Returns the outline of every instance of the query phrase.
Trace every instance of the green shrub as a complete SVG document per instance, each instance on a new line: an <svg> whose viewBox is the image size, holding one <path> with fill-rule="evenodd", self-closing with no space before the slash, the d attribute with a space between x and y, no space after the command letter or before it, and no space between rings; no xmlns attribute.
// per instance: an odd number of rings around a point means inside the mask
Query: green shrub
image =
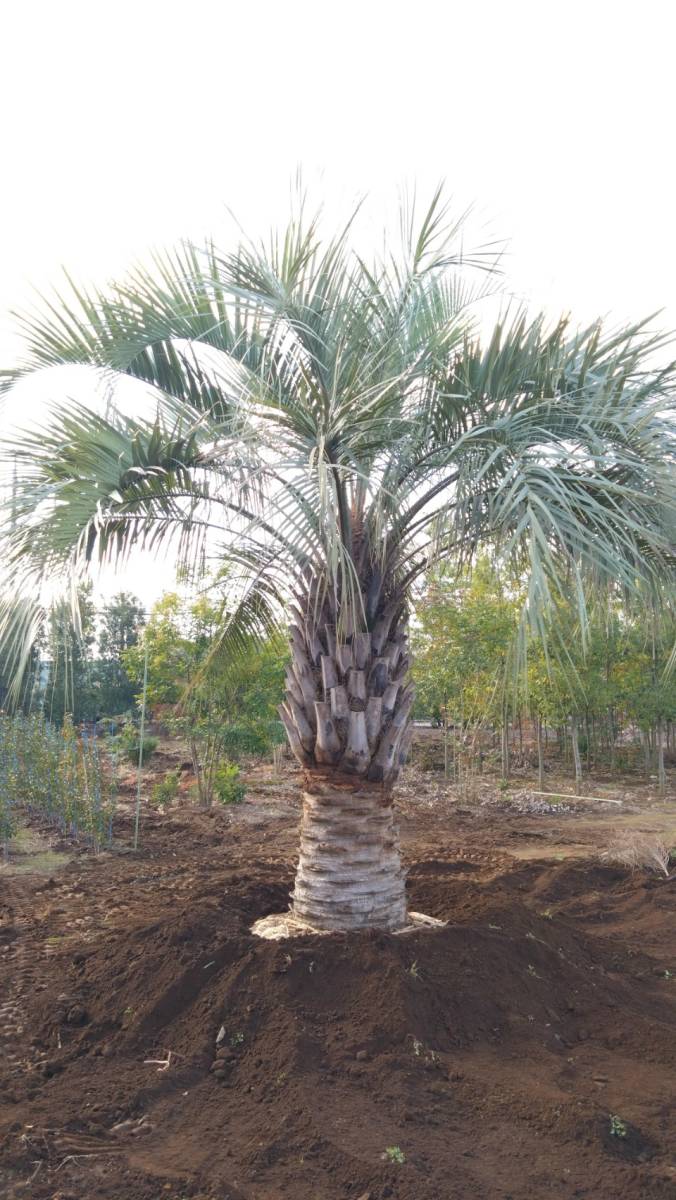
<svg viewBox="0 0 676 1200"><path fill-rule="evenodd" d="M242 803L246 792L244 784L239 779L239 767L235 764L228 762L224 762L215 769L213 777L213 791L217 799L224 805Z"/></svg>
<svg viewBox="0 0 676 1200"><path fill-rule="evenodd" d="M85 838L97 847L111 841L114 810L114 780L107 757L99 752L99 739L85 731L78 733L68 715L59 729L37 714L27 717L17 714L13 716L0 716L0 842L7 842L16 828L15 815L23 810L29 814L35 814L67 835Z"/></svg>
<svg viewBox="0 0 676 1200"><path fill-rule="evenodd" d="M120 745L123 753L128 760L136 765L139 763L139 755L141 750L139 730L133 728L126 728L120 736ZM143 741L141 764L145 766L157 748L158 738L145 735Z"/></svg>
<svg viewBox="0 0 676 1200"><path fill-rule="evenodd" d="M263 730L259 727L251 724L243 725L233 724L224 728L222 734L222 752L226 754L229 760L236 759L243 755L263 755L268 748L268 741Z"/></svg>
<svg viewBox="0 0 676 1200"><path fill-rule="evenodd" d="M0 846L6 847L7 844L14 835L16 831L13 809L9 797L3 787L0 791Z"/></svg>
<svg viewBox="0 0 676 1200"><path fill-rule="evenodd" d="M175 801L178 794L180 773L178 769L167 772L162 779L157 781L153 787L151 793L151 801L153 805L160 807L165 807L170 805Z"/></svg>

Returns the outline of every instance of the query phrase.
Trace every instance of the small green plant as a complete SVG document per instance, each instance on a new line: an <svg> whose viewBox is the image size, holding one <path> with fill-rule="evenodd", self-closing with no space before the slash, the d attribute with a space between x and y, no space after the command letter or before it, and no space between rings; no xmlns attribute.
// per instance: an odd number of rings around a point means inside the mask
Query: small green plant
<svg viewBox="0 0 676 1200"><path fill-rule="evenodd" d="M543 918L549 920L553 920L553 915L552 910L548 908L548 909L543 910L538 914Z"/></svg>
<svg viewBox="0 0 676 1200"><path fill-rule="evenodd" d="M502 778L499 782L499 790L503 794L509 790L510 785L508 779Z"/></svg>
<svg viewBox="0 0 676 1200"><path fill-rule="evenodd" d="M671 980L675 978L674 972L670 971L671 970L666 969L663 974L663 978L666 980Z"/></svg>
<svg viewBox="0 0 676 1200"><path fill-rule="evenodd" d="M141 766L145 765L157 749L158 738L150 736L144 736L142 750L141 748L139 731L133 727L127 727L120 736L119 743L122 752L129 761L136 765L141 755Z"/></svg>
<svg viewBox="0 0 676 1200"><path fill-rule="evenodd" d="M241 803L245 797L246 789L239 777L239 767L235 764L226 761L216 768L213 775L213 788L216 798L224 805Z"/></svg>
<svg viewBox="0 0 676 1200"><path fill-rule="evenodd" d="M151 800L152 804L158 807L167 807L173 803L176 799L178 794L180 773L178 769L176 770L167 772L162 779L157 781L153 787L151 793Z"/></svg>
<svg viewBox="0 0 676 1200"><path fill-rule="evenodd" d="M244 1040L244 1034L241 1032L237 1032L232 1035L230 1042L232 1047L238 1046L243 1044Z"/></svg>
<svg viewBox="0 0 676 1200"><path fill-rule="evenodd" d="M417 962L415 959L409 968L409 973L415 980L420 978Z"/></svg>
<svg viewBox="0 0 676 1200"><path fill-rule="evenodd" d="M392 1146L386 1148L382 1157L389 1162L394 1164L401 1165L405 1162L405 1156L399 1146Z"/></svg>
<svg viewBox="0 0 676 1200"><path fill-rule="evenodd" d="M627 1138L628 1132L628 1128L626 1122L617 1115L611 1114L609 1119L610 1121L610 1136L622 1139Z"/></svg>

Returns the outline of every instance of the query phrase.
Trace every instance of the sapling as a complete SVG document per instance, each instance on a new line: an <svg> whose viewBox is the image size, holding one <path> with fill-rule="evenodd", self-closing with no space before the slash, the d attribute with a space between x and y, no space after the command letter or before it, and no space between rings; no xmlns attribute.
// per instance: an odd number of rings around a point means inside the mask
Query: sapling
<svg viewBox="0 0 676 1200"><path fill-rule="evenodd" d="M610 1114L610 1135L617 1138L624 1139L627 1137L628 1129L626 1122L621 1119L618 1115Z"/></svg>
<svg viewBox="0 0 676 1200"><path fill-rule="evenodd" d="M392 1146L386 1148L382 1157L392 1163L399 1165L405 1164L405 1156L399 1146Z"/></svg>

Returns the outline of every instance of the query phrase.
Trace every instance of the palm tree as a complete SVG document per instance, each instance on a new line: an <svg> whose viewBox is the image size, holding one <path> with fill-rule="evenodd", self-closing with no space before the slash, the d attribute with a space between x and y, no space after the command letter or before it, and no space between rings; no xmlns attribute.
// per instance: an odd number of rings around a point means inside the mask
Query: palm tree
<svg viewBox="0 0 676 1200"><path fill-rule="evenodd" d="M399 928L406 922L405 885L392 806L392 791L412 738L407 619L416 582L441 558L466 566L480 550L488 550L527 581L527 620L539 628L553 593L574 587L584 633L584 588L658 586L668 572L675 511L673 397L674 365L652 366L665 341L641 324L610 334L597 324L582 330L506 312L485 342L477 335L481 299L496 276L454 250L459 236L438 193L419 224L406 212L402 249L370 264L351 250L351 226L323 244L317 220L294 217L284 235L262 246L245 240L233 254L186 245L103 292L68 291L40 315L25 318L26 358L4 376L5 387L41 369L78 365L94 368L92 387L105 388L106 411L59 399L41 425L5 447L18 475L4 529L5 563L15 589L0 617L19 670L39 618L38 593L43 582L106 561L122 562L133 547L154 553L171 544L185 565L213 556L228 563L238 602L221 635L224 653L290 614L291 661L281 718L304 777L300 853L293 897L293 914L318 929ZM136 398L153 407L150 417L124 415Z"/></svg>

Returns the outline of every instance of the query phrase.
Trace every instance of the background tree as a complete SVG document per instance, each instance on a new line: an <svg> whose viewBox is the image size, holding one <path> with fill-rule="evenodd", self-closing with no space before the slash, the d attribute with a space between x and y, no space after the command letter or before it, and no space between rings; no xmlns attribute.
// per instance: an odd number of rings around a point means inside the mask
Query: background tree
<svg viewBox="0 0 676 1200"><path fill-rule="evenodd" d="M594 586L653 587L669 570L675 514L673 366L653 366L664 341L640 324L619 332L516 316L501 319L485 343L476 335L477 303L487 286L471 272L493 259L464 253L460 233L437 196L420 221L408 207L402 211L402 244L372 261L350 247L350 223L334 240L322 241L317 220L300 215L263 245L245 241L233 252L187 246L106 291L80 290L24 324L28 337L24 361L4 376L7 383L46 366L85 363L106 380L108 415L66 402L54 405L47 420L5 450L18 461L14 520L5 522L5 561L29 599L46 575L69 575L87 563L124 559L135 545L154 551L172 541L185 562L200 563L210 553L229 563L241 597L222 634L225 647L269 628L285 605L291 614L292 661L281 713L292 749L304 771L301 849L292 905L298 917L321 928L400 927L407 921L404 888L391 793L412 735L407 620L413 585L444 557L468 563L482 547L524 578L529 626L541 629L553 588L593 578ZM125 417L115 376L139 379L157 407L151 420ZM35 628L28 610L20 625L6 608L14 638Z"/></svg>
<svg viewBox="0 0 676 1200"><path fill-rule="evenodd" d="M111 598L101 609L98 642L98 655L94 673L98 696L99 715L112 716L123 713L132 707L134 700L134 688L124 667L124 654L138 642L139 632L144 620L144 610L137 597L128 592L121 592Z"/></svg>
<svg viewBox="0 0 676 1200"><path fill-rule="evenodd" d="M641 612L632 611L625 627L623 652L615 666L614 681L619 703L623 706L625 714L640 730L643 744L646 776L654 768L657 774L660 793L666 793L665 750L667 743L673 736L673 727L676 720L676 674L667 670L676 640L676 622L673 613L667 611L657 614L648 607Z"/></svg>
<svg viewBox="0 0 676 1200"><path fill-rule="evenodd" d="M283 696L285 664L289 653L280 638L253 642L235 658L224 654L219 646L219 635L223 625L223 604L203 597L186 604L176 593L167 593L154 606L140 641L123 653L123 661L132 687L139 690L148 654L147 699L150 706L163 706L162 720L188 743L201 804L211 805L221 763L248 754L268 753L285 736L276 709Z"/></svg>
<svg viewBox="0 0 676 1200"><path fill-rule="evenodd" d="M522 600L517 586L513 586L510 594L489 560L483 557L472 571L460 576L446 565L436 569L428 579L424 596L416 605L416 620L412 634L413 668L412 676L416 686L418 712L439 715L445 731L445 769L448 774L448 731L450 726L459 730L462 739L465 729L478 733L480 728L501 727L507 722L508 664L517 629Z"/></svg>
<svg viewBox="0 0 676 1200"><path fill-rule="evenodd" d="M83 583L76 589L76 613L67 601L54 602L48 613L45 651L46 659L46 683L43 700L44 711L48 720L60 725L68 713L75 724L96 719L98 699L93 676L92 654L95 643L95 612L91 583Z"/></svg>

